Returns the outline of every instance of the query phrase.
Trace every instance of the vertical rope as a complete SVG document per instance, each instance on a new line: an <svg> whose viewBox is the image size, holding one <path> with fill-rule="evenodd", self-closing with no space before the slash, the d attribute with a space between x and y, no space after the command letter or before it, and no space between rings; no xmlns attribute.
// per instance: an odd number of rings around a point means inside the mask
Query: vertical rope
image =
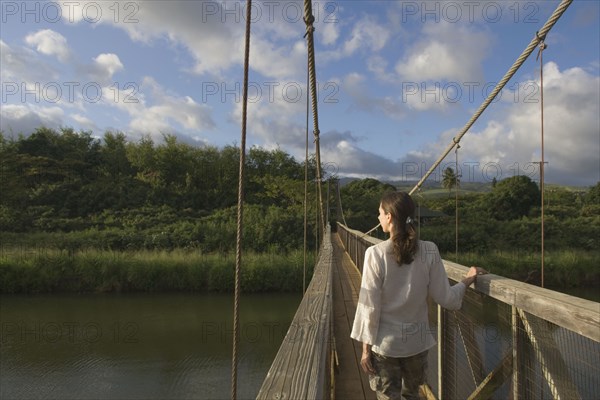
<svg viewBox="0 0 600 400"><path fill-rule="evenodd" d="M307 88L306 111L306 127L305 144L305 148L304 191L304 254L303 258L304 262L303 267L303 294L306 289L306 279L307 257L307 241L308 219L308 164L309 160L308 157L309 153L308 149L309 143L309 98L308 94L309 80L309 71L307 66Z"/></svg>
<svg viewBox="0 0 600 400"><path fill-rule="evenodd" d="M234 300L233 337L232 366L231 389L231 396L232 400L237 400L237 375L239 332L239 301L240 293L241 263L242 231L244 191L245 156L246 140L247 117L248 83L249 58L250 48L250 35L252 0L247 0L246 9L247 14L246 19L245 44L244 67L244 77L242 119L241 139L239 163L238 192L237 227L236 248L236 254L235 277Z"/></svg>
<svg viewBox="0 0 600 400"><path fill-rule="evenodd" d="M315 59L314 50L314 39L313 35L314 29L313 24L315 19L312 12L312 7L311 0L304 0L304 19L306 26L306 31L305 35L307 42L309 79L310 83L310 91L312 103L314 132L314 138L316 150L317 176L318 187L319 209L321 216L322 229L325 229L325 219L323 207L323 201L321 183L322 178L321 169L320 144L320 135L318 119L317 94L316 81Z"/></svg>
<svg viewBox="0 0 600 400"><path fill-rule="evenodd" d="M458 207L458 196L459 184L458 161L458 150L460 149L460 145L457 142L455 150L455 161L456 165L455 182L455 262L459 263L458 262L458 254L459 242L458 229L459 225L458 218L459 214Z"/></svg>
<svg viewBox="0 0 600 400"><path fill-rule="evenodd" d="M540 63L540 95L541 103L540 101L541 113L541 150L540 173L541 210L541 287L544 287L544 255L545 251L544 244L544 174L545 163L544 152L544 104L543 81L543 52L547 47L544 41L546 37L541 37L539 47L538 56Z"/></svg>
<svg viewBox="0 0 600 400"><path fill-rule="evenodd" d="M417 211L417 225L418 229L417 234L417 240L420 240L420 236L421 228L420 230L421 214L422 199L423 201L422 197L421 188L418 189L417 198L417 202L418 206Z"/></svg>
<svg viewBox="0 0 600 400"><path fill-rule="evenodd" d="M341 215L341 218L345 226L348 227L348 225L345 219L345 218L342 206L341 196L339 182L339 178L337 181L337 191L338 199L339 211Z"/></svg>

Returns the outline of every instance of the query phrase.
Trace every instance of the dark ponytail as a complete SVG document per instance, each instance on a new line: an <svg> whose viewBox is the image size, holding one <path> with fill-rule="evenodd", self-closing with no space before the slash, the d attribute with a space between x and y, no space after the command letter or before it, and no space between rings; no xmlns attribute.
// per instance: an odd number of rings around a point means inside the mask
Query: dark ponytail
<svg viewBox="0 0 600 400"><path fill-rule="evenodd" d="M410 264L414 259L418 245L417 231L414 225L415 211L415 206L413 201L409 194L405 192L389 192L384 194L381 200L381 207L387 213L391 214L392 220L392 231L393 249L395 258L399 265L406 264Z"/></svg>

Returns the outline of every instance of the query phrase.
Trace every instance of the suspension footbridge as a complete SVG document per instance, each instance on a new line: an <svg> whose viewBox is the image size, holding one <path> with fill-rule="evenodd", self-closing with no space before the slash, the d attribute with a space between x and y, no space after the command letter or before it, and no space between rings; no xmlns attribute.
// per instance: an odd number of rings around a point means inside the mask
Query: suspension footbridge
<svg viewBox="0 0 600 400"><path fill-rule="evenodd" d="M460 311L449 311L431 304L430 325L436 329L437 347L429 353L427 384L421 387L422 397L430 399L593 399L600 394L600 304L489 273L479 278L474 287L468 289ZM376 397L360 367L361 345L351 340L350 335L361 283L361 272L365 250L380 241L339 223L329 227L324 209L321 185L317 186L322 239L313 276L287 333L258 394L258 399L372 399ZM573 0L563 0L493 90L410 193L417 191L429 176L453 149L458 149L463 137L533 51L538 47L540 56L545 47L544 38ZM316 90L316 75L311 0L306 0L304 16L308 54L307 79L312 102L317 182L322 181ZM452 284L461 281L469 268L444 260L445 271ZM240 182L243 182L246 121L245 94L240 159ZM232 386L232 397L236 398L236 335L234 331L234 348ZM240 241L243 202L243 188L240 184L238 223L238 245ZM247 82L250 20L247 16L245 86ZM241 259L238 255L236 262L236 282L239 278ZM540 187L543 193L543 144ZM236 310L239 288L236 284Z"/></svg>

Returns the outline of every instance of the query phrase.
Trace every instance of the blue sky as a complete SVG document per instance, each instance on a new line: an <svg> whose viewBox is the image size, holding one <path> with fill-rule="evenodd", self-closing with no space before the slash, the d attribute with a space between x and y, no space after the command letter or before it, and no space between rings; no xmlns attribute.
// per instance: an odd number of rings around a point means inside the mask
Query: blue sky
<svg viewBox="0 0 600 400"><path fill-rule="evenodd" d="M26 2L1 0L1 128L5 135L28 134L39 125L90 130L100 138L106 130L122 130L132 142L147 134L159 143L164 134L174 134L187 144L220 146L240 143L243 47L246 3L229 1L106 1ZM453 139L556 8L560 1L351 1L313 1L322 158L329 172L344 176L415 180L421 177ZM544 58L544 106L546 182L579 185L594 185L600 178L600 1L575 0L547 37ZM284 150L303 160L306 124L306 52L302 1L254 1L252 26L248 144ZM462 182L502 179L521 173L538 180L536 161L540 161L540 78L536 50L462 140L458 156ZM454 166L454 151L440 167ZM312 152L312 117L309 127ZM431 179L439 179L439 170Z"/></svg>

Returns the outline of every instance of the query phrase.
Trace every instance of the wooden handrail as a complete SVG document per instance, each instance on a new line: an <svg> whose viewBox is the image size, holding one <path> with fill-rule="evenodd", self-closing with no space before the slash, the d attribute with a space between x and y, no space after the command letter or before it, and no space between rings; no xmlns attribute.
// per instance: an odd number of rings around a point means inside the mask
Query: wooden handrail
<svg viewBox="0 0 600 400"><path fill-rule="evenodd" d="M294 318L258 394L257 399L323 399L329 397L329 354L331 350L332 290L332 278L333 250L329 229L327 228L324 235L320 254L310 283L299 306Z"/></svg>

